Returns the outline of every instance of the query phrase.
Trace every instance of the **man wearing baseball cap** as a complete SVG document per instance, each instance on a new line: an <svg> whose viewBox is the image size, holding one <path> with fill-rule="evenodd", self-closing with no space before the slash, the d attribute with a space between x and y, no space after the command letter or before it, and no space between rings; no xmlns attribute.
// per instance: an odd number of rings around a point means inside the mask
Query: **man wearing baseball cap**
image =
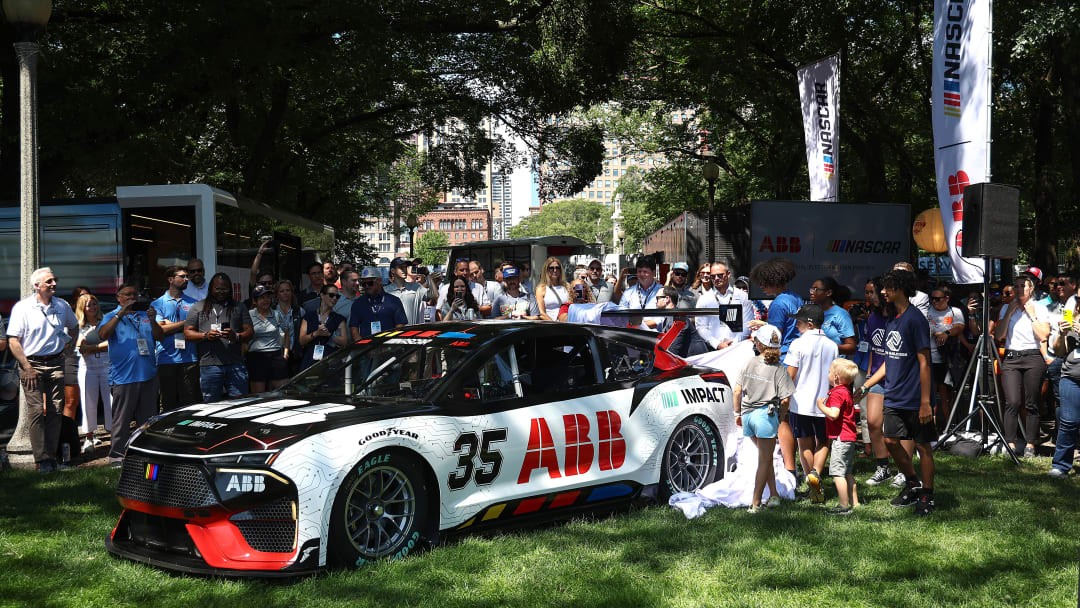
<svg viewBox="0 0 1080 608"><path fill-rule="evenodd" d="M504 319L525 319L536 320L540 318L538 306L535 299L521 289L520 272L515 266L502 266L503 286L503 292L496 296L492 308L493 318Z"/></svg>
<svg viewBox="0 0 1080 608"><path fill-rule="evenodd" d="M360 277L363 294L356 298L353 302L349 319L350 332L353 340L356 340L406 325L408 320L401 302L397 297L385 293L381 276L376 268L365 266Z"/></svg>
<svg viewBox="0 0 1080 608"><path fill-rule="evenodd" d="M593 258L588 263L586 268L587 272L587 282L593 294L594 301L598 303L610 302L613 294L613 287L604 279L604 266L598 258Z"/></svg>
<svg viewBox="0 0 1080 608"><path fill-rule="evenodd" d="M427 288L417 282L406 282L407 271L410 266L419 266L422 262L420 258L410 259L403 257L396 257L390 263L390 282L385 285L384 289L386 293L399 299L405 312L408 324L422 323L422 313L427 297Z"/></svg>
<svg viewBox="0 0 1080 608"><path fill-rule="evenodd" d="M697 297L689 288L689 283L688 279L689 269L687 263L683 262L677 262L672 265L667 282L667 286L675 289L678 293L678 298L679 302L677 307L686 309L694 307Z"/></svg>

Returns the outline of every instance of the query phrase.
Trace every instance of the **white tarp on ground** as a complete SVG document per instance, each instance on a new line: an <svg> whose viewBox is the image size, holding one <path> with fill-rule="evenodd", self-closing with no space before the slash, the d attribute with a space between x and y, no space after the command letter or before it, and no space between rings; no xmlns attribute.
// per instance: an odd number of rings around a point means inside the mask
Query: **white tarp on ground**
<svg viewBox="0 0 1080 608"><path fill-rule="evenodd" d="M681 510L689 518L699 517L707 508L720 505L734 508L751 505L758 458L757 448L749 438L742 437L742 427L734 427L734 431L724 438L727 470L724 478L707 486L694 493L677 493L670 498L669 504ZM745 341L723 350L706 353L687 359L694 364L713 368L724 372L733 387L745 364L754 356L752 341ZM784 468L778 446L773 457L778 491L781 498L794 499L795 478ZM762 498L763 502L770 496L767 486ZM733 416L733 410L720 414Z"/></svg>

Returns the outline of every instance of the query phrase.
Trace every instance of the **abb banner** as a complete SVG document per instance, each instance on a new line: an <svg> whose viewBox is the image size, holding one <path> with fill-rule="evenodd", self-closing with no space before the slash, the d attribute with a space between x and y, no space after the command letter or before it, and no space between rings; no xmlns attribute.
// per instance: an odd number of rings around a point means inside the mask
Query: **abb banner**
<svg viewBox="0 0 1080 608"><path fill-rule="evenodd" d="M861 299L866 279L888 271L896 262L909 260L910 222L908 204L847 204L802 202L752 201L751 206L751 266L770 258L783 257L791 259L797 266L797 278L787 287L806 298L812 281L825 276L831 276L851 289L856 299ZM755 284L750 292L753 298L765 297ZM744 269L740 274L748 274L749 269Z"/></svg>
<svg viewBox="0 0 1080 608"><path fill-rule="evenodd" d="M991 13L989 0L935 0L933 71L933 128L938 195L945 236L952 265L953 280L958 284L982 282L983 264L978 258L962 258L962 222L964 210L963 191L967 185L987 181L990 127L988 61L990 50Z"/></svg>

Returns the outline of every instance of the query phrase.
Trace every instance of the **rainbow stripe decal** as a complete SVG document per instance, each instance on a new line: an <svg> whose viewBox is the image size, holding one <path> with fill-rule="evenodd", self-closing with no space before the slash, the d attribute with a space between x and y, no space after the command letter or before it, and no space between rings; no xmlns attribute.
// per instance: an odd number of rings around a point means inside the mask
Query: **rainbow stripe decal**
<svg viewBox="0 0 1080 608"><path fill-rule="evenodd" d="M158 476L159 470L159 465L153 464L147 464L145 471L145 477L147 480L156 481Z"/></svg>
<svg viewBox="0 0 1080 608"><path fill-rule="evenodd" d="M541 512L552 512L563 508L583 505L607 500L631 498L639 492L641 486L630 482L619 482L619 483L555 493L495 504L484 509L468 520L454 529L462 530L496 520L506 520L514 517L535 514Z"/></svg>

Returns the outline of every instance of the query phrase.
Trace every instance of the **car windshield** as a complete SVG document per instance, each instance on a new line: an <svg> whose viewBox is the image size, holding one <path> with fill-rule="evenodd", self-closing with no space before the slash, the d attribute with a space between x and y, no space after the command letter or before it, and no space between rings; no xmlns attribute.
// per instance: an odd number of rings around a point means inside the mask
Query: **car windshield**
<svg viewBox="0 0 1080 608"><path fill-rule="evenodd" d="M347 397L425 399L446 376L462 367L471 354L469 350L453 346L436 344L424 339L423 344L376 343L342 352L310 368L281 388L283 392L330 394Z"/></svg>

